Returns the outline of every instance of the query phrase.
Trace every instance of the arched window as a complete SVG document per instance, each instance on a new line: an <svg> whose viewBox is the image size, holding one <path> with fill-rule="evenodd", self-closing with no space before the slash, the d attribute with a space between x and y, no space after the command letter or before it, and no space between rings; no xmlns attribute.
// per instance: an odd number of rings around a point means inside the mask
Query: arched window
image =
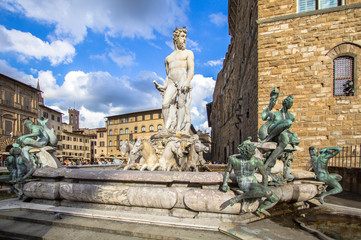
<svg viewBox="0 0 361 240"><path fill-rule="evenodd" d="M112 146L112 141L109 141L109 146Z"/></svg>
<svg viewBox="0 0 361 240"><path fill-rule="evenodd" d="M123 129L121 127L120 132L120 134L123 134Z"/></svg>
<svg viewBox="0 0 361 240"><path fill-rule="evenodd" d="M134 129L134 133L138 133L138 127L135 127Z"/></svg>
<svg viewBox="0 0 361 240"><path fill-rule="evenodd" d="M125 134L129 134L129 129L127 127L125 130Z"/></svg>
<svg viewBox="0 0 361 240"><path fill-rule="evenodd" d="M141 132L145 132L145 126L142 126L141 130L143 131Z"/></svg>
<svg viewBox="0 0 361 240"><path fill-rule="evenodd" d="M160 123L157 127L158 132L159 131L162 130L162 125Z"/></svg>
<svg viewBox="0 0 361 240"><path fill-rule="evenodd" d="M151 124L149 128L150 132L153 132L154 130L154 126L152 125Z"/></svg>
<svg viewBox="0 0 361 240"><path fill-rule="evenodd" d="M113 135L113 131L111 130L109 130L109 135Z"/></svg>
<svg viewBox="0 0 361 240"><path fill-rule="evenodd" d="M354 58L349 56L341 56L339 57L338 57L333 60L334 78L334 96L353 96L354 94Z"/></svg>

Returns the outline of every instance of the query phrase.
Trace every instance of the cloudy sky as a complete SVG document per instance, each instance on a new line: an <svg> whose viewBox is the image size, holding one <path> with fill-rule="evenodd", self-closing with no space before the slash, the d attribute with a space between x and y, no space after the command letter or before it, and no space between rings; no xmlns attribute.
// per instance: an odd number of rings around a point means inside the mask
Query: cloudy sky
<svg viewBox="0 0 361 240"><path fill-rule="evenodd" d="M0 0L0 73L36 87L38 79L47 106L63 112L63 121L68 122L67 109L74 108L80 110L81 119L80 126L90 128L105 127L105 117L124 113L161 108L161 96L152 83L154 79L162 83L166 77L164 59L173 51L172 32L176 26L181 27L186 26L188 31L187 48L193 51L195 56L195 75L191 83L193 87L191 109L193 125L198 129L206 130L207 121L205 104L211 101L217 73L221 70L223 61L230 39L228 34L227 15L228 0L178 0L15 0Z"/></svg>

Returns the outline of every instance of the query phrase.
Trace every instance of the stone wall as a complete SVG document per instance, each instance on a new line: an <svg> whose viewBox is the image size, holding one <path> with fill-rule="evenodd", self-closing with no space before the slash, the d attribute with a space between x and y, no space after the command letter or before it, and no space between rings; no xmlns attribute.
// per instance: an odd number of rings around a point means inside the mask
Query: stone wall
<svg viewBox="0 0 361 240"><path fill-rule="evenodd" d="M297 0L285 0L281 1L273 0L259 0L258 3L259 15L259 19L263 19L268 18L280 16L292 14L297 12Z"/></svg>
<svg viewBox="0 0 361 240"><path fill-rule="evenodd" d="M256 141L257 129L257 62L253 60L257 59L257 5L255 1L232 1L237 8L233 10L237 13L232 19L235 24L234 33L224 61L223 68L217 77L217 82L214 92L211 118L213 151L213 161L223 163L227 162L227 157L232 154L237 153L237 145L250 136Z"/></svg>
<svg viewBox="0 0 361 240"><path fill-rule="evenodd" d="M274 87L280 91L279 104L275 106L275 110L281 109L281 100L289 94L294 96L294 104L291 112L296 116L296 120L291 130L299 136L301 150L295 154L295 160L294 167L306 168L309 164L308 147L313 146L319 147L353 145L361 143L361 71L359 67L361 63L361 26L360 22L361 12L361 5L359 4L353 8L329 12L307 16L266 22L261 21L259 25L258 52L258 72L259 119L263 110L268 105L270 89ZM333 97L333 58L342 55L352 55L355 59L355 96ZM264 122L259 122L259 127ZM264 7L259 4L259 8Z"/></svg>

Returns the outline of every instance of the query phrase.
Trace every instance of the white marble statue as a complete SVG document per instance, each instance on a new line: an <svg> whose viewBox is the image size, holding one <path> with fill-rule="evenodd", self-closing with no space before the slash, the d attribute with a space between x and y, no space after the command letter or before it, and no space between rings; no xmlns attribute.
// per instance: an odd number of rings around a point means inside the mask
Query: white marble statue
<svg viewBox="0 0 361 240"><path fill-rule="evenodd" d="M164 118L165 128L171 130L183 131L186 132L190 121L190 114L189 107L191 99L187 99L191 88L190 83L194 74L194 56L192 51L185 49L186 45L187 30L184 26L183 28L176 28L173 33L173 39L175 50L166 58L165 63L167 75L164 85L161 85L154 81L155 86L161 93L163 98L162 105L162 111Z"/></svg>

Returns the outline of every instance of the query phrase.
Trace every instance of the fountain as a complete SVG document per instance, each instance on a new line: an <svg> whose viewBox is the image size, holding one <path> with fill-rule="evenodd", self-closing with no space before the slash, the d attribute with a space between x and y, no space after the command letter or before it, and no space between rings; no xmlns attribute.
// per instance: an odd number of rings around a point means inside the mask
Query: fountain
<svg viewBox="0 0 361 240"><path fill-rule="evenodd" d="M199 172L199 170L209 171L203 158L203 152L210 150L200 142L198 136L190 134L190 115L191 89L190 85L194 72L193 52L185 49L186 28L177 29L173 32L175 51L166 58L167 77L163 86L155 82L155 86L161 93L163 97L162 105L165 124L166 128L147 139L138 139L132 150L124 142L124 151L131 152L132 160L124 169L106 170L83 169L59 167L59 161L51 153L54 145L52 131L46 128L44 121L38 120L41 126L26 123L33 134L21 136L13 148L8 167L11 174L11 181L20 197L31 203L28 207L41 206L53 206L48 208L42 207L43 211L61 211L66 214L81 213L79 209L90 210L98 210L124 220L124 216L128 216L128 221L148 222L154 224L172 225L172 221L177 218L178 225L187 228L200 228L217 231L223 223L237 224L250 223L271 216L277 216L289 209L298 210L321 204L315 197L323 192L328 179L320 177L320 168L315 166L316 175L312 172L290 169L293 158L293 152L297 150L298 138L290 129L295 118L289 111L293 103L293 96L288 96L283 102L283 109L277 112L271 112L280 94L272 88L269 106L263 111L262 118L267 122L260 128L259 135L261 142L251 142L251 138L238 145L239 154L230 156L226 172ZM317 156L311 158L313 162L321 161L323 170L330 157L321 155L326 152L321 150ZM32 180L27 180L27 176L32 176ZM31 138L38 136L38 141ZM167 222L161 219L166 216Z"/></svg>

